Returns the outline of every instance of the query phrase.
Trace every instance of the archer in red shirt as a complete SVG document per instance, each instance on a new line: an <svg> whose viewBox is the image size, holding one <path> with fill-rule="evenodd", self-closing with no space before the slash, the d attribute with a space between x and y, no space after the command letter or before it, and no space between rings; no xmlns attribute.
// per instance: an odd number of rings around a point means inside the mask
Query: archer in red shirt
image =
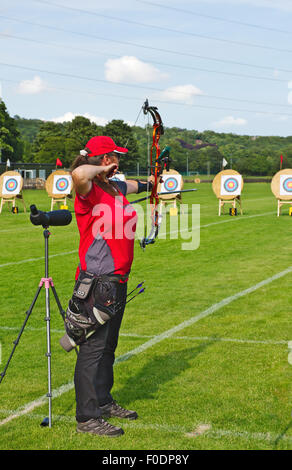
<svg viewBox="0 0 292 470"><path fill-rule="evenodd" d="M76 398L76 409L77 431L100 435L117 436L123 434L123 429L107 422L103 418L114 417L135 419L139 416L135 411L124 409L114 401L110 392L113 386L113 367L119 332L125 307L127 292L127 280L132 266L137 215L126 199L126 194L137 193L151 189L152 176L148 183L132 180L124 182L109 179L118 171L120 157L127 155L128 149L117 146L109 136L96 136L89 140L85 147L76 158L72 166L72 177L76 193L75 206L76 219L80 235L79 252L80 261L76 274L77 283L84 276L90 276L98 280L105 279L114 285L116 309L112 315L109 307L98 311L95 304L91 307L97 312L100 323L79 345L74 378ZM73 294L67 311L77 320L79 315L78 304ZM71 311L77 306L76 312Z"/></svg>

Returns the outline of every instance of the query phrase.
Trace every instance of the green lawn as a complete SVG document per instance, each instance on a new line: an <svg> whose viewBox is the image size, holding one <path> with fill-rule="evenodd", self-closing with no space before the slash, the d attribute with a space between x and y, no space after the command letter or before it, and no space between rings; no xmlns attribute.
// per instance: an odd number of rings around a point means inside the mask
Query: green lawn
<svg viewBox="0 0 292 470"><path fill-rule="evenodd" d="M174 239L173 220L167 213L165 232L173 232L143 251L135 241L135 258L129 283L130 290L144 279L146 292L129 304L126 310L116 356L114 396L124 406L137 410L139 417L137 421L125 423L112 418L111 422L122 424L126 434L117 439L76 434L73 378L76 354L65 353L58 344L63 332L62 320L51 293L52 386L58 395L53 399L53 425L51 429L40 427L40 422L48 413L47 398L39 407L37 401L47 393L47 367L44 292L38 299L0 388L0 449L85 449L138 450L247 449L292 449L291 387L292 367L288 362L288 341L292 340L290 287L292 280L291 218L286 207L281 217L276 217L276 202L268 183L245 184L242 197L244 216L218 216L218 204L210 183L184 186L198 187L199 191L182 195L184 204L189 204L189 220L191 220L191 204L200 204L200 247L195 250L182 250L182 238ZM0 338L2 353L0 369L4 367L44 271L44 240L41 227L32 226L20 203L19 214L12 214L6 204L0 218L1 253L0 260ZM49 270L64 309L72 292L75 270L78 263L78 233L74 215L72 223L65 227L51 227ZM50 210L50 200L44 191L27 191L23 192L27 207L33 203L43 210ZM27 406L32 403L31 411L27 412Z"/></svg>

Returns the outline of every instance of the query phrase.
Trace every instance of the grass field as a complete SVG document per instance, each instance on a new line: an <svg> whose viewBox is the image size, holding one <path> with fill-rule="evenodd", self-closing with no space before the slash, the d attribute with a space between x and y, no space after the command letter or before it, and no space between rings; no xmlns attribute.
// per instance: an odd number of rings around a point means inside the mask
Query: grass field
<svg viewBox="0 0 292 470"><path fill-rule="evenodd" d="M58 344L63 333L62 319L51 294L52 375L53 399L53 427L40 427L41 420L48 415L45 304L44 292L40 295L0 388L0 449L98 449L125 450L260 449L292 449L292 366L288 362L288 343L292 338L291 315L292 252L291 233L292 219L284 207L282 217L276 217L276 201L267 183L245 184L242 197L244 216L231 217L227 214L218 218L217 202L210 184L197 185L199 192L183 194L183 202L200 204L201 222L199 249L192 251L181 250L182 239L159 240L144 251L135 242L135 258L129 283L130 290L143 279L147 288L144 294L129 303L124 318L116 356L114 396L119 403L138 412L139 420L126 423L112 419L111 423L123 425L126 434L116 440L76 433L73 379L76 353L66 353ZM2 353L0 369L4 367L44 271L44 241L41 228L31 224L21 205L19 214L12 214L6 205L0 217L1 254L0 263L1 284L0 337ZM77 263L78 233L74 216L71 225L64 227L51 227L49 268L62 304L65 309L72 290ZM24 191L27 207L34 202L41 210L50 210L50 201L44 191Z"/></svg>

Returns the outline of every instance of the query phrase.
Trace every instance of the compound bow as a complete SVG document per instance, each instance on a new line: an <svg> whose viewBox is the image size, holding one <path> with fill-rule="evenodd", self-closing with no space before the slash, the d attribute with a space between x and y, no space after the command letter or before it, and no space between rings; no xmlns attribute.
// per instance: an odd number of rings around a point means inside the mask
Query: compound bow
<svg viewBox="0 0 292 470"><path fill-rule="evenodd" d="M145 115L150 114L153 120L153 125L152 144L150 149L149 162L149 166L150 174L154 177L154 181L150 196L151 214L152 224L150 232L148 236L146 236L146 228L144 238L140 241L140 245L144 250L147 245L154 243L160 228L162 217L159 213L158 209L159 199L157 191L158 184L162 182L161 174L164 167L168 171L171 160L169 153L170 148L167 147L161 152L159 144L159 140L164 131L162 120L157 108L149 105L147 98L142 108Z"/></svg>

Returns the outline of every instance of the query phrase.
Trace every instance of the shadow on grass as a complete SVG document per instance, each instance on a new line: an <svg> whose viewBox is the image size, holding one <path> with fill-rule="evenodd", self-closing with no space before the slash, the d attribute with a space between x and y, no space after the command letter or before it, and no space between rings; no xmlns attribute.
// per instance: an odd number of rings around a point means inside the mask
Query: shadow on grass
<svg viewBox="0 0 292 470"><path fill-rule="evenodd" d="M116 397L122 401L124 406L129 404L133 401L149 399L153 399L160 388L164 384L172 381L172 379L176 378L186 370L192 366L192 362L197 356L205 351L207 347L216 342L216 340L210 340L192 348L185 349L181 351L175 350L169 353L153 356L141 370L127 380L122 388L116 390L114 394Z"/></svg>

